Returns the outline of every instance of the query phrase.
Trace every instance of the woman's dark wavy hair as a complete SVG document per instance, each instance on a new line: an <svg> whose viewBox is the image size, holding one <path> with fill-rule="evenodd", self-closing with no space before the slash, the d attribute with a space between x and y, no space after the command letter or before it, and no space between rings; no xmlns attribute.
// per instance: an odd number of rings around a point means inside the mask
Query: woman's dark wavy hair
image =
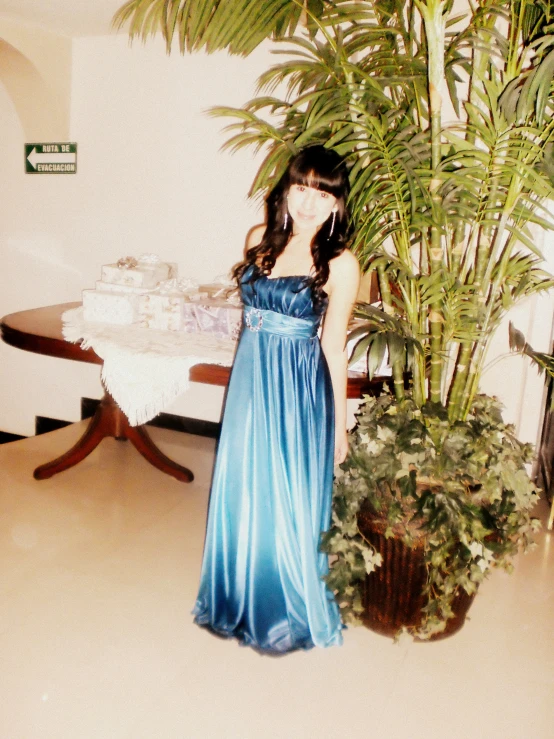
<svg viewBox="0 0 554 739"><path fill-rule="evenodd" d="M326 297L323 287L329 279L329 262L345 249L349 232L349 220L346 205L349 189L348 173L344 160L335 152L320 145L313 145L305 148L292 158L284 174L266 198L266 228L260 243L246 251L245 259L234 268L233 277L239 282L248 268L253 265L252 281L271 273L277 259L291 239L293 229L292 218L284 219L288 212L287 203L288 191L292 185L303 185L328 192L337 199L334 226L332 213L320 227L312 240L311 249L315 271L311 279L312 296L316 307L322 304Z"/></svg>

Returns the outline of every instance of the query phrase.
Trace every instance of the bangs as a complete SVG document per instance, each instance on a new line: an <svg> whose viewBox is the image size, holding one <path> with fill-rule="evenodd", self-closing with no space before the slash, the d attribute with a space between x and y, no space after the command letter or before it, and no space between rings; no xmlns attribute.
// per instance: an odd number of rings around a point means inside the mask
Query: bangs
<svg viewBox="0 0 554 739"><path fill-rule="evenodd" d="M305 170L301 167L293 166L290 171L290 185L300 185L327 192L337 198L343 194L345 185L343 172L338 168L327 171L318 171L312 167Z"/></svg>

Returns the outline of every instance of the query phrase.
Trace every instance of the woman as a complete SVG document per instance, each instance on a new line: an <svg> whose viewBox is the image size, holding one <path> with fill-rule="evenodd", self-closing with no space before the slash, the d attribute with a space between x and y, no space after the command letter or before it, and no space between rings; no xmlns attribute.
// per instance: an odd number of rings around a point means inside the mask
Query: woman
<svg viewBox="0 0 554 739"><path fill-rule="evenodd" d="M304 647L339 645L342 641L339 609L322 579L328 573L327 557L319 551L320 534L329 527L334 463L343 462L347 452L346 419L346 328L359 287L359 268L356 258L346 249L348 177L344 163L336 153L321 146L311 146L297 154L267 199L267 224L250 232L245 259L235 270L244 302L244 323L229 386L213 479L199 595L193 612L197 624L266 652L279 654ZM321 342L316 335L324 315Z"/></svg>

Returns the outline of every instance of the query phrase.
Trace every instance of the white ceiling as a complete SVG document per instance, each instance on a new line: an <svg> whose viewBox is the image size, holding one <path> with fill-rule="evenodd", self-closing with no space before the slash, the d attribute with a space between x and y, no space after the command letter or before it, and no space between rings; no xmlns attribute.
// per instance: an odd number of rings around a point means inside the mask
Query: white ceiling
<svg viewBox="0 0 554 739"><path fill-rule="evenodd" d="M114 13L124 4L126 0L0 0L0 14L11 19L17 20L69 36L105 35L115 33L111 23Z"/></svg>

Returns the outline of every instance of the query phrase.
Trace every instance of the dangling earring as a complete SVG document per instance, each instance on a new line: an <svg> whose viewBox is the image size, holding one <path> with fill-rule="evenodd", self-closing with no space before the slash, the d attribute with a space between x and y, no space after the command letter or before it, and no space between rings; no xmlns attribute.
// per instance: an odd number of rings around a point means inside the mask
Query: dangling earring
<svg viewBox="0 0 554 739"><path fill-rule="evenodd" d="M285 213L285 214L283 226L283 230L286 230L288 222L288 212Z"/></svg>
<svg viewBox="0 0 554 739"><path fill-rule="evenodd" d="M332 236L334 229L336 215L336 211L334 209L332 212L332 220L330 229L328 237L327 236L328 239Z"/></svg>

